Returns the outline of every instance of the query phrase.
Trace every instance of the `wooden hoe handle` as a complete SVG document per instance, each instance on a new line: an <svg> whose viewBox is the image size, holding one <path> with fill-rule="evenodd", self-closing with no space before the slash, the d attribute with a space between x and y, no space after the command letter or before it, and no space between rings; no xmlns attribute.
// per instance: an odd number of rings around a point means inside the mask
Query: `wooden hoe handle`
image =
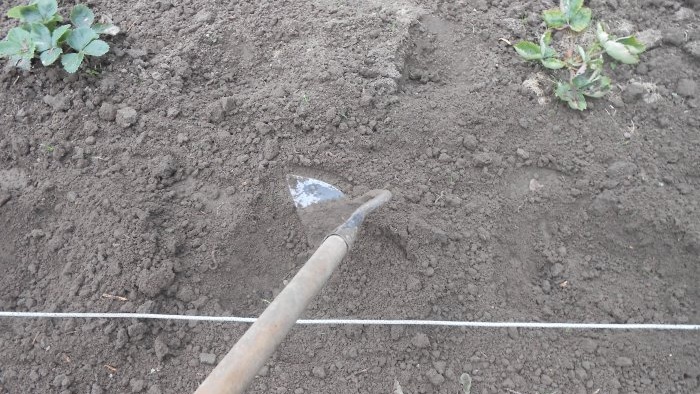
<svg viewBox="0 0 700 394"><path fill-rule="evenodd" d="M342 236L331 235L322 244L274 300L201 384L194 394L240 394L244 392L258 372L285 337L311 301L318 293L347 253L348 245Z"/></svg>

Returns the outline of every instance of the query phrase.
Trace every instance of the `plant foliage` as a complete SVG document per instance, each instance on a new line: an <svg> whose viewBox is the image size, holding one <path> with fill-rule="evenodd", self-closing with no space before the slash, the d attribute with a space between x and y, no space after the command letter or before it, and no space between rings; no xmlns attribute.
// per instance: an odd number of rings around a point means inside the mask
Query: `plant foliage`
<svg viewBox="0 0 700 394"><path fill-rule="evenodd" d="M583 110L587 108L586 97L601 98L611 90L611 79L603 73L606 56L624 64L635 64L639 62L639 55L645 51L645 46L633 36L617 38L607 33L600 22L596 27L595 40L585 49L579 45L566 51L562 57L551 45L552 39L552 30L569 29L576 33L582 32L590 27L592 14L590 9L583 6L583 0L560 0L560 8L543 11L542 18L547 26L538 43L527 41L518 42L513 47L521 57L529 61L538 61L546 68L552 70L566 70L569 78L557 80L554 92L556 97L566 102L573 109Z"/></svg>
<svg viewBox="0 0 700 394"><path fill-rule="evenodd" d="M33 0L27 5L13 7L8 11L7 17L19 20L20 25L10 30L6 38L0 42L0 58L9 58L9 65L30 71L33 58L38 57L44 66L49 66L53 64L60 58L63 68L70 73L75 73L87 56L100 57L109 52L109 45L98 37L102 35L115 35L119 33L119 28L109 23L94 23L96 15L86 6L81 4L75 5L70 14L70 24L62 24L63 18L58 12L58 5L56 0Z"/></svg>
<svg viewBox="0 0 700 394"><path fill-rule="evenodd" d="M584 0L560 0L560 4L559 8L551 9L544 11L542 17L549 28L554 29L563 29L567 27L576 32L580 32L586 29L590 23L592 16L591 8L583 7Z"/></svg>

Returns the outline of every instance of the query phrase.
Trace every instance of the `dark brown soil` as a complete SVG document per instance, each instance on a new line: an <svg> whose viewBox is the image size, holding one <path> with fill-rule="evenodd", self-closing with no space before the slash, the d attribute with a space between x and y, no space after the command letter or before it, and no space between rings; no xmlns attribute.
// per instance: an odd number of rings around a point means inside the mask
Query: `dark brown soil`
<svg viewBox="0 0 700 394"><path fill-rule="evenodd" d="M700 323L700 25L698 0L595 0L589 5L616 30L644 31L653 44L637 67L617 67L614 93L580 114L551 99L551 85L532 64L523 63L503 41L534 37L539 32L538 13L555 2L490 0L312 1L189 0L131 1L90 0L97 13L111 15L125 32L112 41L112 52L75 76L39 67L28 74L6 69L0 76L0 311L108 311L257 316L312 252L286 190L285 173L316 175L356 197L373 188L391 189L395 199L368 219L352 252L305 317L402 318L497 321ZM700 333L455 329L384 327L296 327L253 384L250 393L391 393L397 380L405 393L460 393L459 376L466 371L473 377L473 394L623 394L700 393ZM245 325L119 320L4 320L0 320L0 393L190 393L245 330ZM0 3L2 14L19 0ZM2 36L12 25L2 17Z"/></svg>

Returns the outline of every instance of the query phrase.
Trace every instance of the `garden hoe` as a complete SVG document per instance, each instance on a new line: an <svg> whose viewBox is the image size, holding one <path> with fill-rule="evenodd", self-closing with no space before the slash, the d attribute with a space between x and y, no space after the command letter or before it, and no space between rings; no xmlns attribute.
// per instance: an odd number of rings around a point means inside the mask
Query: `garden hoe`
<svg viewBox="0 0 700 394"><path fill-rule="evenodd" d="M325 238L315 252L293 278L200 385L195 394L238 394L244 392L260 369L282 341L311 301L324 285L340 262L352 246L361 225L368 214L384 204L391 198L391 192L384 190L373 190L354 200L347 198L337 187L316 179L294 175L287 175L287 181L291 195L302 223L309 228L312 243L318 240L312 237L324 232Z"/></svg>

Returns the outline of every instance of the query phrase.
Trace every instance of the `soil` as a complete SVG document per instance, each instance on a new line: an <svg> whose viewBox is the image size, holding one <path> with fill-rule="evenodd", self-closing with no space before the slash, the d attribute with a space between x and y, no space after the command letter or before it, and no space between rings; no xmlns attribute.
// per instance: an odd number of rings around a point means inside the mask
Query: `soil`
<svg viewBox="0 0 700 394"><path fill-rule="evenodd" d="M465 0L331 1L170 0L125 2L90 0L97 14L111 16L124 32L111 41L112 51L74 75L37 66L31 73L3 70L0 82L0 310L125 312L257 316L313 251L286 190L286 173L317 176L355 197L377 187L391 190L394 200L368 218L352 252L305 315L309 318L370 318L514 321L653 323L700 323L700 279L700 4L697 0L594 0L588 5L618 33L642 31L650 48L637 67L620 66L612 73L616 88L608 98L592 101L591 110L579 113L552 99L551 84L537 66L523 62L503 40L533 39L541 29L538 15L554 1ZM335 326L295 328L253 383L250 393L392 393L396 381L406 393L460 393L460 374L471 374L473 394L621 394L700 393L700 332L631 332ZM0 319L0 393L191 393L245 330L246 325L126 320L34 320ZM19 0L0 3L2 15ZM2 17L2 36L13 24Z"/></svg>

